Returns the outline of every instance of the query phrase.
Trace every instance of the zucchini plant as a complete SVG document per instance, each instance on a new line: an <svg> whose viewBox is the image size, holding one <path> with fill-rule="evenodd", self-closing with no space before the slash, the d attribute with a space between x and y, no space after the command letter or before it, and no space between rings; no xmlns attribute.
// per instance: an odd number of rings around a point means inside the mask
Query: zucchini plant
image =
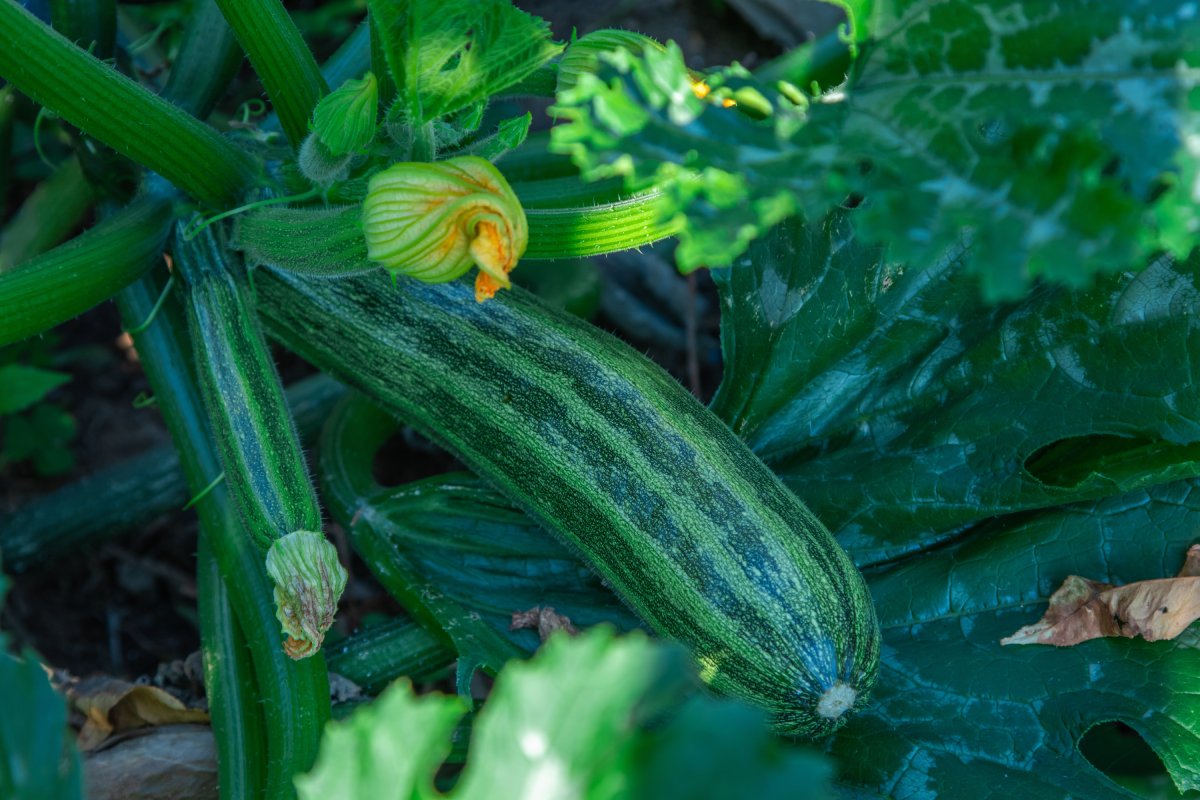
<svg viewBox="0 0 1200 800"><path fill-rule="evenodd" d="M618 30L554 41L545 22L500 0L367 0L367 18L322 67L278 0L199 0L161 82L143 47L115 46L113 2L52 3L49 25L13 0L0 0L0 102L19 92L53 116L63 161L7 227L11 264L0 262L0 346L36 335L115 295L177 451L144 483L134 461L1 518L0 543L18 570L188 499L200 515L199 618L224 796L371 795L431 781L467 704L393 689L331 733L319 766L309 776L331 708L322 644L334 623L349 564L324 532L326 511L367 568L412 617L337 647L330 664L374 694L399 675L426 676L456 661L458 694L471 699L474 672L505 673L479 719L456 793L485 795L491 769L516 796L548 779L537 763L547 752L576 769L575 795L618 790L660 796L674 736L731 714L749 726L755 770L774 758L822 793L831 773L849 793L972 798L979 777L1019 797L1109 797L1126 791L1079 748L1092 726L1119 719L1155 749L1176 790L1200 789L1200 705L1184 684L1200 665L1189 642L1090 642L1063 653L998 647L1070 570L1120 582L1169 561L1194 538L1200 398L1190 376L1200 365L1199 14L1183 0L1138 0L1115 7L1092 0L836 0L848 17L840 29L757 68L688 69L677 45ZM709 407L635 348L519 287L521 268L649 246L671 237L680 271L711 267L720 306L723 380ZM561 708L534 730L510 732L521 754L505 754L500 729L550 678L517 662L539 643L503 620L553 597L581 626L604 620L682 643L702 684L757 707L748 714L652 686L669 660L638 638L593 631L576 648L553 642L545 663L598 664L596 730L571 740ZM385 488L372 477L373 456L400 425L410 425L473 472ZM218 108L245 52L272 105L269 116ZM349 775L341 765L375 733L418 747L421 755ZM265 336L329 376L285 394ZM818 740L826 754L776 756L757 715L782 737ZM82 190L52 226L32 225L64 185ZM323 421L316 486L300 444ZM545 120L508 101L529 96L552 101ZM0 104L0 146L10 147L16 115ZM92 204L96 223L54 248ZM26 125L41 154L42 113Z"/></svg>

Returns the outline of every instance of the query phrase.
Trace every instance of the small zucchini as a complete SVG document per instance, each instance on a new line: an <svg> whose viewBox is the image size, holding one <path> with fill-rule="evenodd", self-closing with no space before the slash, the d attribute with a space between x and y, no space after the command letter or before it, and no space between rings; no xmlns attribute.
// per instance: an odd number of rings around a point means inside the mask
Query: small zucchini
<svg viewBox="0 0 1200 800"><path fill-rule="evenodd" d="M186 285L188 320L198 378L226 477L248 532L266 555L266 568L274 582L277 616L287 637L283 649L295 659L317 652L330 625L347 578L335 548L321 534L321 513L279 379L241 285L240 267L219 237L220 228L210 227L191 240L180 234L176 238L176 263Z"/></svg>
<svg viewBox="0 0 1200 800"><path fill-rule="evenodd" d="M582 321L548 308L519 288L480 305L463 283L428 284L402 279L396 287L382 271L330 282L264 268L256 274L259 308L276 338L311 362L354 385L437 440L582 555L628 605L657 632L689 645L706 681L718 690L764 706L782 733L812 737L832 732L862 703L878 671L880 642L874 610L864 579L821 523L729 429L665 372L629 347Z"/></svg>

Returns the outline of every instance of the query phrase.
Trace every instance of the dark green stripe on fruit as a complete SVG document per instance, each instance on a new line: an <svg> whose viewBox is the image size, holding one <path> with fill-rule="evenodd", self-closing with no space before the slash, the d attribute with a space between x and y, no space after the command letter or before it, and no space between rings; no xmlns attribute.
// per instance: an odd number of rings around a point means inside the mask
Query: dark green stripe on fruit
<svg viewBox="0 0 1200 800"><path fill-rule="evenodd" d="M626 602L656 630L690 645L705 677L716 688L768 707L782 731L805 735L828 733L845 717L824 718L816 711L821 698L840 684L848 685L861 705L878 667L878 632L864 580L824 528L751 452L716 418L662 370L617 340L575 319L546 309L524 291L479 305L462 284L422 285L406 280L396 289L382 275L324 282L268 271L258 282L261 308L277 336L308 359L360 388L436 438L579 551Z"/></svg>

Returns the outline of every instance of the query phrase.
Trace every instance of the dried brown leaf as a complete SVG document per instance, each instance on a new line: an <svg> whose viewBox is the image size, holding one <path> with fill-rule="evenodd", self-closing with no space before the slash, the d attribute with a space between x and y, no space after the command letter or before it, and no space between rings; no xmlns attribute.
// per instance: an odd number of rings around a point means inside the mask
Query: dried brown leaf
<svg viewBox="0 0 1200 800"><path fill-rule="evenodd" d="M567 616L556 613L553 607L548 607L535 606L527 611L513 613L509 630L536 629L542 642L546 641L552 633L561 629L570 635L577 635L578 631Z"/></svg>
<svg viewBox="0 0 1200 800"><path fill-rule="evenodd" d="M207 711L189 708L171 694L154 686L133 684L105 676L83 679L70 688L68 695L72 708L84 716L85 721L77 739L78 747L85 752L94 749L111 735L143 727L183 723L204 723L210 721Z"/></svg>
<svg viewBox="0 0 1200 800"><path fill-rule="evenodd" d="M1200 617L1200 545L1193 545L1189 550L1183 567L1177 577L1142 581L1116 586L1070 575L1050 599L1048 608L1042 619L1001 640L1001 645L1022 644L1040 644L1070 646L1099 637L1141 637L1149 641L1174 639Z"/></svg>

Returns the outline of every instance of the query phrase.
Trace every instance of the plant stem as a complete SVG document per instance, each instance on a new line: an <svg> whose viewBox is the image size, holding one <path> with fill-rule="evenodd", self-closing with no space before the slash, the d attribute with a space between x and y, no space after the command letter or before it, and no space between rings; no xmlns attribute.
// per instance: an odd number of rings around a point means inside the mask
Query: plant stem
<svg viewBox="0 0 1200 800"><path fill-rule="evenodd" d="M200 536L197 553L197 580L205 690L217 745L218 783L224 798L248 798L260 797L265 779L265 766L267 759L265 721L258 703L257 691L248 643L235 618L228 593L207 536ZM225 506L226 525L237 526L237 520L233 510Z"/></svg>
<svg viewBox="0 0 1200 800"><path fill-rule="evenodd" d="M322 727L330 716L328 681L324 661L320 655L295 663L281 651L272 593L261 557L239 525L228 526L226 514L231 502L228 487L222 482L195 506L200 516L202 535L208 536L240 625L250 645L260 700L266 720L268 755L265 797L293 798L292 776L308 770L314 761ZM186 327L179 297L171 296L160 311L156 323L134 338L141 361L178 450L191 492L200 493L221 470L194 376L189 369L191 349L184 338ZM127 326L138 326L158 300L166 276L151 274L123 292L117 300Z"/></svg>
<svg viewBox="0 0 1200 800"><path fill-rule="evenodd" d="M251 61L278 115L285 134L293 147L298 147L307 134L309 119L313 109L321 97L328 92L328 87L312 54L294 23L279 0L217 0L219 7Z"/></svg>
<svg viewBox="0 0 1200 800"><path fill-rule="evenodd" d="M258 171L252 159L202 123L70 43L11 0L0 0L0 74L23 92L91 136L159 174L203 203L219 207L230 205L254 182Z"/></svg>
<svg viewBox="0 0 1200 800"><path fill-rule="evenodd" d="M203 119L208 116L237 73L241 65L243 54L232 31L214 0L200 0L192 14L177 56L173 61L163 96L197 118Z"/></svg>
<svg viewBox="0 0 1200 800"><path fill-rule="evenodd" d="M11 343L48 329L87 310L106 299L160 261L171 220L171 202L165 198L147 195L74 239L12 269L0 273L0 306L5 310L0 316L0 345Z"/></svg>

